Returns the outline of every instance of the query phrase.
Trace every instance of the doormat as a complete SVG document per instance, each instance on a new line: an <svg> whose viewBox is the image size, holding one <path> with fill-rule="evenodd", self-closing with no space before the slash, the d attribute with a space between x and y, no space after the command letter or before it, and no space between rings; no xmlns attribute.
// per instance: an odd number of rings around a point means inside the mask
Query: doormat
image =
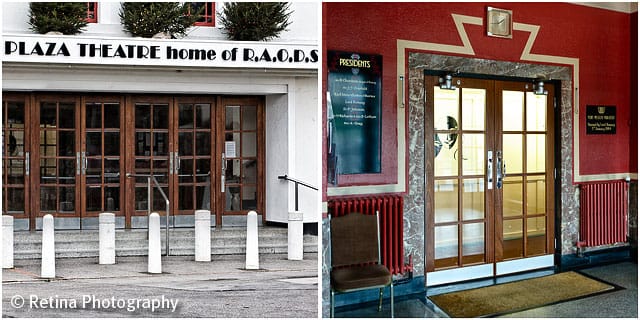
<svg viewBox="0 0 640 320"><path fill-rule="evenodd" d="M488 317L511 313L571 300L582 297L598 294L617 289L614 285L609 284L596 280L575 272L565 272L547 276L485 287L437 295L427 297L451 317L469 318L474 317Z"/></svg>

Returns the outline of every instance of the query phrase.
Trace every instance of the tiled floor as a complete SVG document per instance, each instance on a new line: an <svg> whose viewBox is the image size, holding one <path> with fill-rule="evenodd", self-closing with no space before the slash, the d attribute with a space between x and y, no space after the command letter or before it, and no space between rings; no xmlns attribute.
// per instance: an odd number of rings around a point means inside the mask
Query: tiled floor
<svg viewBox="0 0 640 320"><path fill-rule="evenodd" d="M505 315L502 317L515 318L604 318L638 318L638 273L637 264L629 262L623 262L579 270L588 275L619 286L625 289L586 298L545 306L524 311ZM395 317L402 318L425 318L448 317L427 299L421 296L412 296L410 297L396 297L395 309ZM505 277L495 280L489 280L467 283L460 285L445 286L427 290L427 296L447 292L455 291L533 277L540 276L551 273L551 271L540 271L511 277ZM359 306L358 308L348 310L342 308L336 309L336 317L363 318L385 318L390 316L389 304L386 300L382 311L378 312L375 304Z"/></svg>

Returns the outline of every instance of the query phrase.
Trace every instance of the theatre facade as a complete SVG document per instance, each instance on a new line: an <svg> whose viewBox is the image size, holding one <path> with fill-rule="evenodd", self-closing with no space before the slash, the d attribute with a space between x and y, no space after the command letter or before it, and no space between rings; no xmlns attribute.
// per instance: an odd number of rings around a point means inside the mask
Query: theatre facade
<svg viewBox="0 0 640 320"><path fill-rule="evenodd" d="M220 4L207 3L210 24L193 26L182 39L153 39L135 38L124 32L118 16L119 2L93 3L93 20L82 33L73 36L35 34L28 29L28 3L3 3L2 104L3 161L2 213L14 216L15 230L39 230L44 214L54 215L56 229L96 229L101 212L116 213L116 228L146 228L148 209L164 214L168 208L157 187L149 198L147 186L153 176L168 198L171 224L176 227L194 225L194 211L201 209L211 210L213 224L219 226L244 225L248 211L256 211L263 223L287 223L289 211L301 211L305 223L317 223L319 219L319 193L303 187L296 193L293 183L277 177L285 175L318 187L319 113L317 95L319 58L317 28L319 4L297 3L291 5L291 26L278 39L268 42L227 41L215 20Z"/></svg>
<svg viewBox="0 0 640 320"><path fill-rule="evenodd" d="M600 8L568 3L504 3L497 5L482 3L324 3L323 8L323 106L323 248L323 314L328 316L331 260L329 219L354 211L381 214L382 261L395 276L396 292L415 293L434 286L540 269L565 270L594 263L598 252L605 252L623 259L637 259L637 8ZM377 292L336 295L336 307L378 299Z"/></svg>

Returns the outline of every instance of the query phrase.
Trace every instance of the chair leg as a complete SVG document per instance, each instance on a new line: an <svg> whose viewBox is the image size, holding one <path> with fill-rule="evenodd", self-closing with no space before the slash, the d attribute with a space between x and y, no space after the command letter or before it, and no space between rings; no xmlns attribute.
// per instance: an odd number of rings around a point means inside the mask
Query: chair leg
<svg viewBox="0 0 640 320"><path fill-rule="evenodd" d="M330 317L333 318L334 318L334 308L335 298L335 294L333 290L331 290L330 295Z"/></svg>
<svg viewBox="0 0 640 320"><path fill-rule="evenodd" d="M383 292L384 288L380 288L379 291L379 300L378 311L379 313L382 309L383 296Z"/></svg>
<svg viewBox="0 0 640 320"><path fill-rule="evenodd" d="M390 300L391 314L391 318L394 318L394 290L393 283L391 283L390 288Z"/></svg>

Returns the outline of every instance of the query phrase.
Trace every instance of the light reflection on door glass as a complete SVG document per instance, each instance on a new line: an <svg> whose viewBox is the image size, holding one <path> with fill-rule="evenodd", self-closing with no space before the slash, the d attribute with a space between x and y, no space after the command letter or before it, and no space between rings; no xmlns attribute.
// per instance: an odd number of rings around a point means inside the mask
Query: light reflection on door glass
<svg viewBox="0 0 640 320"><path fill-rule="evenodd" d="M475 130L484 131L485 125L486 95L486 89L464 88L462 90L462 130Z"/></svg>
<svg viewBox="0 0 640 320"><path fill-rule="evenodd" d="M502 106L503 127L503 131L523 131L524 92L518 91L506 91L506 90L502 92L503 97Z"/></svg>

